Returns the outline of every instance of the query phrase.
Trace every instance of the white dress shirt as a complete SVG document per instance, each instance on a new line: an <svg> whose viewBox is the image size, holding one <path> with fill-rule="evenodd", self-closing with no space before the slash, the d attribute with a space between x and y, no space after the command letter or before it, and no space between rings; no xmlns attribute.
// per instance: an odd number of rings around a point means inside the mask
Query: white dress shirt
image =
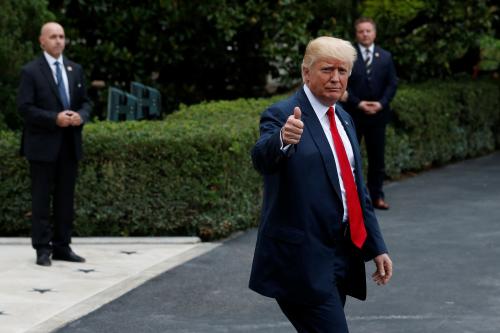
<svg viewBox="0 0 500 333"><path fill-rule="evenodd" d="M56 74L56 67L55 62L58 61L60 67L64 85L66 94L68 102L71 106L71 103L69 93L69 88L68 79L66 71L66 68L63 62L63 57L61 54L58 59L55 58L51 56L51 55L44 51L44 56L50 67L56 84L58 84Z"/></svg>
<svg viewBox="0 0 500 333"><path fill-rule="evenodd" d="M361 51L361 54L364 62L366 63L366 59L368 55L367 54L366 50L368 49L371 52L369 53L371 57L371 62L373 61L374 51L374 43L373 43L367 48L364 46L358 43L358 46Z"/></svg>
<svg viewBox="0 0 500 333"><path fill-rule="evenodd" d="M330 106L325 106L316 98L307 85L304 85L304 91L314 111L320 122L333 154L336 166L341 192L344 211L343 221L347 221L348 217L347 203L345 189L340 172L340 167L335 149L330 127L330 122L327 115L327 112ZM354 156L351 144L343 125L335 112L335 119L337 128L344 145L345 150L353 173L354 175ZM334 111L335 109L335 105L333 105Z"/></svg>

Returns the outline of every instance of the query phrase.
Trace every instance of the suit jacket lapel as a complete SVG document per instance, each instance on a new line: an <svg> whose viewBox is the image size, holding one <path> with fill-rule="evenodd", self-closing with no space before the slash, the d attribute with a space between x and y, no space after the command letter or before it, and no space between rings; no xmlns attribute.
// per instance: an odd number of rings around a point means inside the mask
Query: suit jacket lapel
<svg viewBox="0 0 500 333"><path fill-rule="evenodd" d="M307 127L314 143L319 151L322 157L324 165L331 183L340 200L342 200L338 174L333 154L327 139L324 134L323 129L302 87L298 95L299 104L303 115L302 118L305 127Z"/></svg>
<svg viewBox="0 0 500 333"><path fill-rule="evenodd" d="M358 189L358 195L360 198L360 202L363 208L364 206L364 200L362 200L361 192L364 185L362 184L361 169L362 162L361 159L361 153L359 150L359 144L353 144L358 142L357 141L355 130L347 120L343 118L341 114L338 110L339 106L340 105L336 104L335 111L340 120L349 139L353 152L355 165L354 168L355 168L354 172L356 185Z"/></svg>
<svg viewBox="0 0 500 333"><path fill-rule="evenodd" d="M380 55L380 53L378 49L377 45L375 45L374 48L372 56L372 73L378 65L380 60L378 55L376 54Z"/></svg>
<svg viewBox="0 0 500 333"><path fill-rule="evenodd" d="M362 68L364 73L366 73L366 67L365 63L363 59L363 56L362 51L357 43L355 43L355 47L357 52L357 55L356 62L359 62L361 67Z"/></svg>
<svg viewBox="0 0 500 333"><path fill-rule="evenodd" d="M70 97L69 103L72 104L73 99L74 87L74 83L75 81L73 67L71 62L65 57L64 56L64 61L66 73L68 80L69 97Z"/></svg>
<svg viewBox="0 0 500 333"><path fill-rule="evenodd" d="M62 103L58 90L52 71L44 56L42 55L39 59L40 70L45 77L52 91L58 100Z"/></svg>

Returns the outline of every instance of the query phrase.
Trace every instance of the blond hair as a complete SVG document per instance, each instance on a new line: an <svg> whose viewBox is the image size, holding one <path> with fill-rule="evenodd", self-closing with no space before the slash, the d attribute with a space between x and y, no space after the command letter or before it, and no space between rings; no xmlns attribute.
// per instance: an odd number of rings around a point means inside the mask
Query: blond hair
<svg viewBox="0 0 500 333"><path fill-rule="evenodd" d="M317 60L333 58L346 63L350 75L355 59L356 61L357 54L356 50L349 41L333 37L323 36L310 41L307 45L302 64L302 73L306 67L308 70Z"/></svg>

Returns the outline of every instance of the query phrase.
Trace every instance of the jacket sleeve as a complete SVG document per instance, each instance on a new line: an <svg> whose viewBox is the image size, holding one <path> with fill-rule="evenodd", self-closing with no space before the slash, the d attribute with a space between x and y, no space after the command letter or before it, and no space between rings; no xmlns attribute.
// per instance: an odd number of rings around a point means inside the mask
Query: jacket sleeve
<svg viewBox="0 0 500 333"><path fill-rule="evenodd" d="M365 186L363 186L364 211L363 213L365 224L367 231L367 238L363 247L362 251L364 260L367 261L371 260L377 256L384 253L388 253L388 251L379 226L368 192Z"/></svg>
<svg viewBox="0 0 500 333"><path fill-rule="evenodd" d="M289 115L275 107L271 107L262 113L260 121L260 137L253 148L251 153L253 164L256 170L262 174L271 174L277 172L284 161L288 157L292 155L295 150L295 146L291 146L285 151L282 150L281 129L286 122L286 120Z"/></svg>
<svg viewBox="0 0 500 333"><path fill-rule="evenodd" d="M392 59L392 56L389 52L388 54L387 75L385 84L384 85L384 91L382 97L379 101L382 105L384 109L388 109L390 103L394 97L396 93L398 81L397 77L394 63Z"/></svg>
<svg viewBox="0 0 500 333"><path fill-rule="evenodd" d="M348 94L348 98L346 102L345 101L346 107L347 109L352 110L356 110L361 100L353 91L353 90L348 87L347 90Z"/></svg>
<svg viewBox="0 0 500 333"><path fill-rule="evenodd" d="M86 123L90 121L91 104L87 94L87 90L85 82L84 72L81 66L79 65L78 64L79 74L79 81L78 81L81 85L80 106L78 110L74 110L79 114L82 119L82 124Z"/></svg>
<svg viewBox="0 0 500 333"><path fill-rule="evenodd" d="M359 143L358 143L355 135L353 135L353 142L350 143L357 147L358 147L355 151L356 156L355 157L359 166L359 170L356 168L356 175L358 188L362 188L359 194L363 211L363 216L367 234L367 238L362 248L363 260L368 261L381 254L389 252L388 251L379 226L369 194L363 179L363 173L361 169L362 161L359 153ZM349 121L350 125L354 128L354 123L351 116L346 113L341 114Z"/></svg>
<svg viewBox="0 0 500 333"><path fill-rule="evenodd" d="M24 119L26 124L34 125L40 127L50 130L54 130L57 127L56 123L57 113L55 110L47 110L37 107L35 102L36 96L36 87L35 80L30 71L25 68L23 68L21 72L21 78L18 91L17 102L18 110Z"/></svg>

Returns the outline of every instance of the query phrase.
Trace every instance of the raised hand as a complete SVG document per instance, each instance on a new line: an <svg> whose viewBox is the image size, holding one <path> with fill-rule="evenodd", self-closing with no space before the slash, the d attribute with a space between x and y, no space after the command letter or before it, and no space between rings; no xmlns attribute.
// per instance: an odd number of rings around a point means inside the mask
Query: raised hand
<svg viewBox="0 0 500 333"><path fill-rule="evenodd" d="M304 124L301 120L301 111L299 107L295 107L293 115L289 116L284 126L282 127L281 132L283 143L285 145L296 144L300 141L303 130Z"/></svg>

